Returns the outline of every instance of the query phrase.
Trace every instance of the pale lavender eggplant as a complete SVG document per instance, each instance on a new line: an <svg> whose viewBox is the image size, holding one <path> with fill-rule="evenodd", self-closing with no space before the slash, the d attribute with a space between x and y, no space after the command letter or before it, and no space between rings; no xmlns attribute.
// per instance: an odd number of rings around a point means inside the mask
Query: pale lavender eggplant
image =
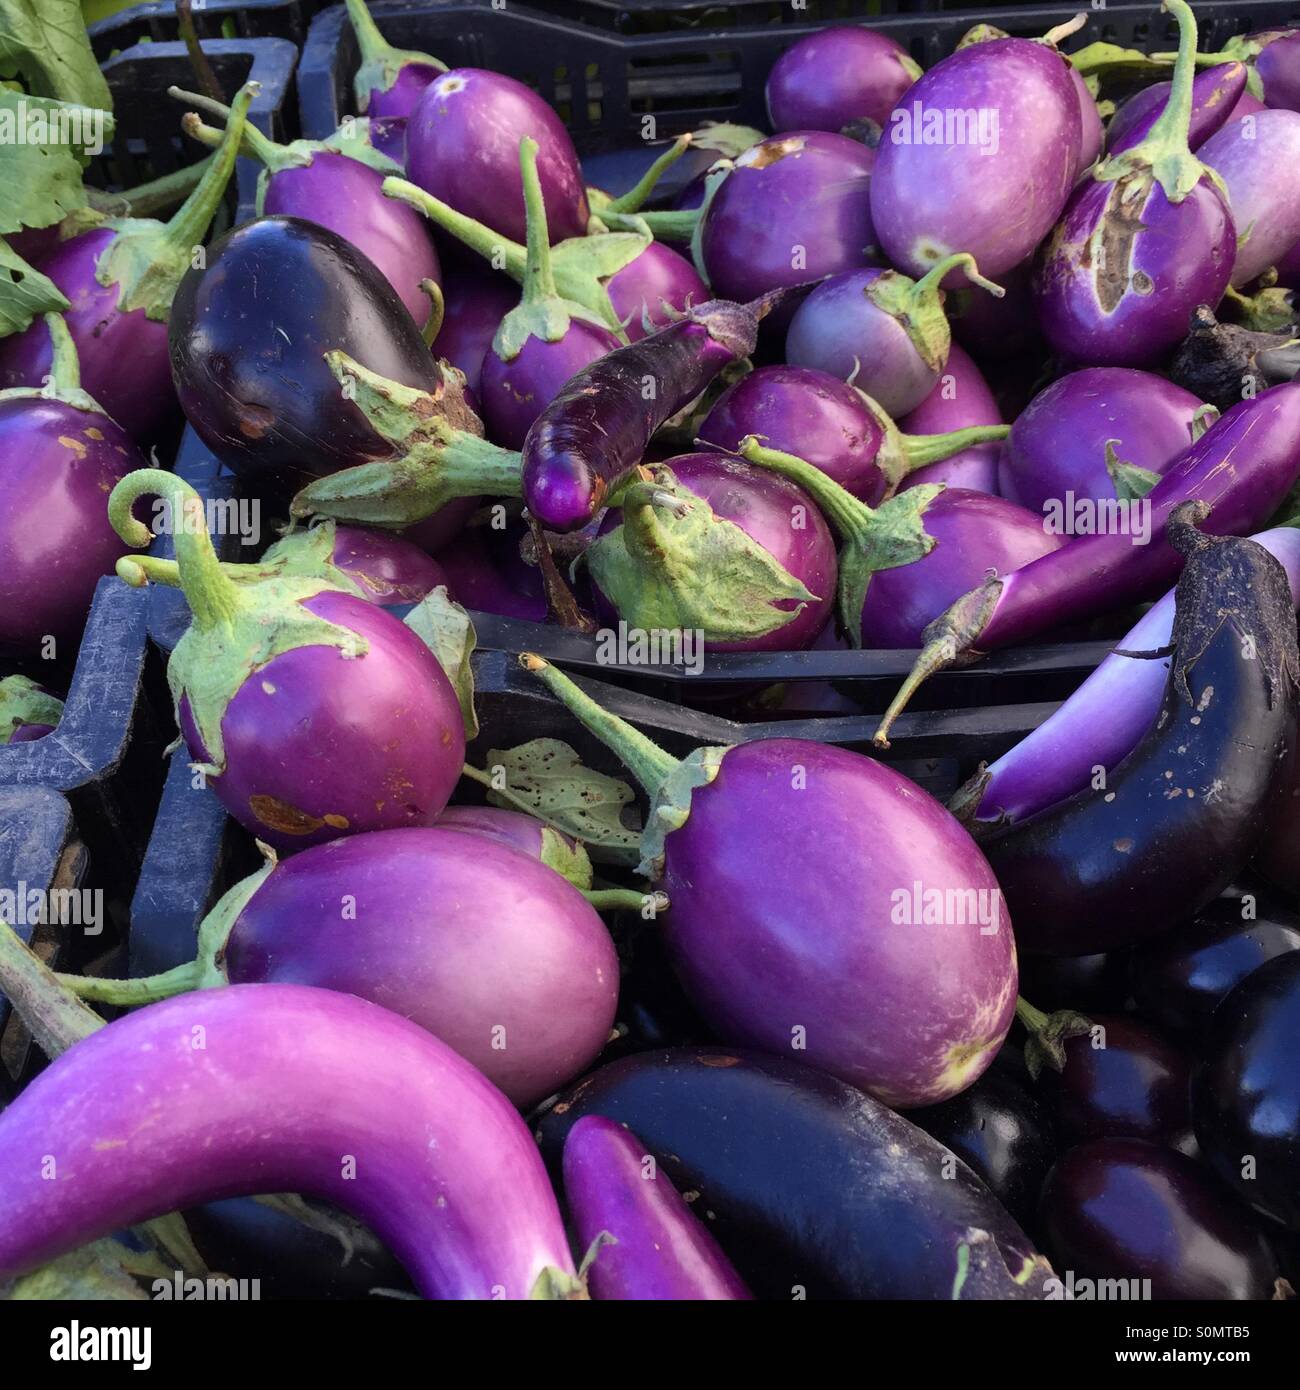
<svg viewBox="0 0 1300 1390"><path fill-rule="evenodd" d="M909 435L943 434L972 427L1003 424L1003 415L977 364L958 343L950 347L947 363L937 384L920 404L897 423ZM920 468L908 474L900 486L900 492L921 484L939 483L994 495L998 494L998 460L1003 444L997 442L974 445L938 462Z"/></svg>
<svg viewBox="0 0 1300 1390"><path fill-rule="evenodd" d="M773 66L766 82L765 97L771 126L774 131L819 130L838 133L853 122L866 118L883 127L896 103L921 75L921 70L900 44L888 36L864 27L837 26L805 36L783 53Z"/></svg>
<svg viewBox="0 0 1300 1390"><path fill-rule="evenodd" d="M927 71L890 114L871 182L871 212L881 246L894 266L918 276L940 261L962 251L973 255L982 273L993 279L1024 261L1056 222L1074 181L1080 158L1081 122L1079 103L1067 63L1052 48L1026 39L999 39L963 48ZM925 143L927 115L990 112L982 127L966 122L951 131L952 143ZM964 283L960 270L948 276L950 287Z"/></svg>
<svg viewBox="0 0 1300 1390"><path fill-rule="evenodd" d="M457 211L520 243L526 239L526 219L519 155L520 141L529 136L539 144L538 171L546 206L549 238L552 243L586 234L589 212L579 161L570 136L555 112L542 98L514 78L475 68L459 68L440 75L423 93L407 124L407 178Z"/></svg>
<svg viewBox="0 0 1300 1390"><path fill-rule="evenodd" d="M753 1297L720 1247L643 1145L624 1126L596 1114L578 1119L565 1138L562 1161L564 1196L582 1250L590 1249L602 1234L613 1238L597 1250L588 1272L589 1286L596 1300L701 1301L749 1300Z"/></svg>
<svg viewBox="0 0 1300 1390"><path fill-rule="evenodd" d="M544 822L526 813L493 806L449 806L442 811L434 823L435 828L451 830L482 836L519 851L541 861L544 851L544 834L548 828ZM578 842L567 836L561 838L572 849ZM552 834L561 834L553 829Z"/></svg>
<svg viewBox="0 0 1300 1390"><path fill-rule="evenodd" d="M1228 117L1229 121L1239 120L1248 115L1254 114L1269 109L1266 104L1255 98L1247 88L1243 90Z"/></svg>
<svg viewBox="0 0 1300 1390"><path fill-rule="evenodd" d="M1190 445L1192 420L1202 404L1193 394L1154 374L1130 368L1099 367L1070 372L1039 392L1015 421L1003 446L998 473L998 492L1044 517L1049 506L1067 507L1072 500L1103 501L1119 495L1107 465L1107 444L1112 441L1115 460L1162 476Z"/></svg>
<svg viewBox="0 0 1300 1390"><path fill-rule="evenodd" d="M465 375L468 387L478 396L480 389L483 362L503 317L519 303L520 287L505 276L490 272L457 267L443 288L444 304L443 321L432 347L434 355L450 363Z"/></svg>
<svg viewBox="0 0 1300 1390"><path fill-rule="evenodd" d="M27 1271L105 1234L184 1207L234 1195L293 1191L335 1202L370 1226L406 1267L424 1297L439 1299L528 1298L549 1267L570 1278L574 1271L553 1193L530 1133L508 1101L478 1072L425 1030L373 1004L341 993L288 985L253 985L206 991L159 1003L94 1032L58 1059L0 1115L0 1197L7 1215L0 1233L0 1277Z"/></svg>
<svg viewBox="0 0 1300 1390"><path fill-rule="evenodd" d="M383 37L363 0L345 0L348 14L360 51L361 61L353 83L358 112L373 118L409 118L425 88L447 70L446 64L426 54L395 49Z"/></svg>
<svg viewBox="0 0 1300 1390"><path fill-rule="evenodd" d="M1155 653L1168 646L1174 615L1174 591L1170 591L1147 611L1070 698L1045 721L986 769L988 781L976 785L980 794L975 815L979 821L1020 821L1089 787L1098 766L1111 772L1137 744L1156 719L1168 677L1169 660L1147 659L1126 653ZM1300 608L1300 530L1283 526L1251 537L1284 565L1294 601Z"/></svg>
<svg viewBox="0 0 1300 1390"><path fill-rule="evenodd" d="M1094 164L1101 153L1105 142L1105 127L1097 103L1081 74L1071 65L1068 70L1078 100L1080 121L1080 147L1077 170L1080 175Z"/></svg>
<svg viewBox="0 0 1300 1390"><path fill-rule="evenodd" d="M1203 162L1219 173L1227 187L1228 198L1239 237L1230 283L1238 288L1257 278L1300 239L1300 189L1292 179L1279 179L1279 171L1300 167L1300 111L1273 108L1228 125L1204 144L1200 152Z"/></svg>
<svg viewBox="0 0 1300 1390"><path fill-rule="evenodd" d="M1246 93L1247 70L1245 63L1235 61L1216 65L1196 75L1192 88L1192 104L1188 142L1194 152L1227 123L1246 113L1238 110L1239 103L1250 94ZM1170 80L1146 86L1122 104L1111 119L1107 131L1106 148L1108 154L1114 154L1137 145L1148 134L1163 110L1172 89Z"/></svg>
<svg viewBox="0 0 1300 1390"><path fill-rule="evenodd" d="M715 295L743 302L753 301L772 290L812 283L837 272L869 264L876 258L870 189L877 152L847 137L822 131L796 131L772 137L742 153L708 205L700 230L702 261ZM772 316L777 327L787 323L795 305L787 300ZM802 246L802 257L792 250Z"/></svg>

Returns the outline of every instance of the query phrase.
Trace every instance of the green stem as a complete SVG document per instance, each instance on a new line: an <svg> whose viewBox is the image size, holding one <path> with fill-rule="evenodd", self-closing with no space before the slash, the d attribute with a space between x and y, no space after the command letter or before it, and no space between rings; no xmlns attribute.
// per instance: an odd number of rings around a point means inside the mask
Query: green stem
<svg viewBox="0 0 1300 1390"><path fill-rule="evenodd" d="M682 241L689 241L701 219L702 208L681 210L650 210L639 212L639 216L657 239L672 239Z"/></svg>
<svg viewBox="0 0 1300 1390"><path fill-rule="evenodd" d="M397 51L383 36L363 0L346 0L347 13L357 39L362 62L366 64L380 62L397 55Z"/></svg>
<svg viewBox="0 0 1300 1390"><path fill-rule="evenodd" d="M555 299L557 293L550 253L550 241L543 194L537 170L538 143L530 137L524 137L520 144L520 162L526 218L527 240L527 258L523 283L523 303L532 304Z"/></svg>
<svg viewBox="0 0 1300 1390"><path fill-rule="evenodd" d="M944 278L953 270L962 267L969 281L999 298L1005 296L1005 290L1000 286L988 280L979 273L975 258L970 253L954 253L936 263L915 283L911 293L914 300L920 300L928 296L937 294Z"/></svg>
<svg viewBox="0 0 1300 1390"><path fill-rule="evenodd" d="M945 459L969 447L976 445L1005 439L1011 433L1011 425L974 426L942 434L924 435L900 435L909 472Z"/></svg>
<svg viewBox="0 0 1300 1390"><path fill-rule="evenodd" d="M1049 1016L1029 1003L1023 996L1018 996L1015 1011L1016 1017L1029 1032L1034 1033L1041 1031L1048 1021Z"/></svg>
<svg viewBox="0 0 1300 1390"><path fill-rule="evenodd" d="M424 342L431 349L437 338L445 318L445 300L441 289L437 282L430 278L420 280L419 287L430 301L430 313L421 331Z"/></svg>
<svg viewBox="0 0 1300 1390"><path fill-rule="evenodd" d="M8 924L0 921L0 992L6 996L42 1051L52 1059L105 1025L105 1021L62 984L60 980L18 936Z"/></svg>
<svg viewBox="0 0 1300 1390"><path fill-rule="evenodd" d="M52 353L50 376L55 392L62 398L81 392L79 356L75 345L62 314L48 313L42 316L51 337Z"/></svg>
<svg viewBox="0 0 1300 1390"><path fill-rule="evenodd" d="M558 669L532 653L522 653L518 659L524 669L539 677L546 686L587 729L615 752L648 794L654 796L664 784L679 761L625 721L603 709Z"/></svg>
<svg viewBox="0 0 1300 1390"><path fill-rule="evenodd" d="M222 142L195 190L165 226L164 240L173 247L188 248L200 245L214 215L223 198L236 162L245 130L247 114L252 101L260 90L259 83L247 82L236 95Z"/></svg>
<svg viewBox="0 0 1300 1390"><path fill-rule="evenodd" d="M691 142L692 136L687 134L678 138L672 146L653 163L634 187L618 197L603 204L599 211L620 214L639 212L665 172L684 154Z"/></svg>
<svg viewBox="0 0 1300 1390"><path fill-rule="evenodd" d="M153 976L137 978L116 979L60 974L55 978L80 999L114 1006L131 1007L157 1002L198 988L201 978L200 961L194 960Z"/></svg>
<svg viewBox="0 0 1300 1390"><path fill-rule="evenodd" d="M197 187L215 158L210 155L202 160L113 196L123 204L128 214L135 217L146 217L175 206Z"/></svg>
<svg viewBox="0 0 1300 1390"><path fill-rule="evenodd" d="M153 541L153 532L131 514L132 505L141 497L152 496L165 498L171 505L175 549L181 581L197 629L206 630L230 623L241 606L239 586L223 571L208 531L203 500L185 480L159 469L141 469L127 475L114 487L108 502L109 519L118 535L132 547L143 548ZM125 556L120 563L127 567L140 565L137 558Z"/></svg>
<svg viewBox="0 0 1300 1390"><path fill-rule="evenodd" d="M628 911L641 912L646 905L647 899L653 899L656 914L667 907L667 901L665 895L657 893L644 893L638 890L624 889L611 889L599 890L581 890L588 903L598 911Z"/></svg>
<svg viewBox="0 0 1300 1390"><path fill-rule="evenodd" d="M205 96L173 86L168 89L169 96L194 108L216 116L224 122L221 129L210 126L197 119L183 122L186 133L211 148L219 150L234 114L232 108ZM286 147L272 140L256 126L246 122L241 135L239 152L251 156L270 170L285 164Z"/></svg>
<svg viewBox="0 0 1300 1390"><path fill-rule="evenodd" d="M818 506L846 540L863 542L875 516L873 509L851 494L837 482L812 464L789 453L764 447L751 435L742 440L737 451L748 462L780 474L799 484L816 502Z"/></svg>
<svg viewBox="0 0 1300 1390"><path fill-rule="evenodd" d="M1161 11L1174 13L1179 25L1179 44L1171 84L1171 90L1163 110L1149 131L1147 140L1162 144L1177 143L1184 146L1188 144L1193 100L1193 84L1197 44L1197 27L1194 15L1185 0L1163 0Z"/></svg>
<svg viewBox="0 0 1300 1390"><path fill-rule="evenodd" d="M411 206L435 224L490 261L499 258L499 268L518 282L524 279L528 258L526 247L501 235L485 225L462 214L407 180L389 176L383 181L382 188L384 195Z"/></svg>

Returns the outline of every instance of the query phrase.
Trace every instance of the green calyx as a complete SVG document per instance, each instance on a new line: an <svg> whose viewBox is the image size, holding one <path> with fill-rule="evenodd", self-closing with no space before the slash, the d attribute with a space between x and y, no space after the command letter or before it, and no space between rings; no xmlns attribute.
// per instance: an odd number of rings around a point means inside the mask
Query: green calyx
<svg viewBox="0 0 1300 1390"><path fill-rule="evenodd" d="M932 266L919 281L894 270L884 271L863 290L864 296L877 307L897 320L905 330L922 361L934 372L940 372L946 364L951 346L951 330L945 313L941 282L953 269L962 268L968 280L999 298L1005 294L1004 289L981 276L974 257L964 252L947 257Z"/></svg>
<svg viewBox="0 0 1300 1390"><path fill-rule="evenodd" d="M726 746L703 746L695 749L676 764L650 799L650 809L642 836L642 858L636 872L653 882L662 878L665 871L666 840L669 834L685 825L689 817L694 792L711 784L719 774L724 756L730 749Z"/></svg>
<svg viewBox="0 0 1300 1390"><path fill-rule="evenodd" d="M1029 1034L1024 1049L1025 1062L1032 1080L1037 1079L1045 1065L1058 1073L1063 1071L1066 1063L1064 1044L1070 1038L1088 1034L1093 1026L1092 1021L1082 1014L1068 1010L1059 1010L1049 1015L1034 1007L1022 997L1017 998L1016 1017Z"/></svg>
<svg viewBox="0 0 1300 1390"><path fill-rule="evenodd" d="M1180 29L1180 44L1167 103L1146 137L1136 146L1099 162L1094 171L1095 179L1107 182L1130 181L1120 195L1127 204L1148 186L1148 179L1158 183L1170 203L1181 203L1206 176L1227 196L1221 177L1192 154L1189 144L1197 29L1194 15L1184 0L1163 0L1162 9L1175 15Z"/></svg>
<svg viewBox="0 0 1300 1390"><path fill-rule="evenodd" d="M653 481L633 481L619 496L623 524L595 541L584 556L593 579L628 624L647 631L701 631L706 642L734 641L766 635L794 621L806 603L820 599L734 523L717 516L706 500L680 490L671 471L663 466L652 469ZM777 608L781 602L796 602L796 608Z"/></svg>
<svg viewBox="0 0 1300 1390"><path fill-rule="evenodd" d="M216 154L196 188L166 224L147 219L109 220L116 234L100 258L96 276L102 286L120 285L119 308L126 313L140 308L152 320L166 322L177 287L192 264L233 173L245 130L248 108L260 89L256 82L248 82L237 93L230 115L230 120Z"/></svg>
<svg viewBox="0 0 1300 1390"><path fill-rule="evenodd" d="M798 457L761 446L757 438L749 435L741 444L738 453L749 462L786 476L805 489L840 533L843 541L839 563L839 601L842 619L855 646L861 646L861 618L871 577L880 570L905 565L923 557L933 549L936 540L925 531L923 517L928 504L945 489L943 484L921 485L891 497L873 510L821 471Z"/></svg>
<svg viewBox="0 0 1300 1390"><path fill-rule="evenodd" d="M335 647L348 660L363 657L368 647L358 635L315 616L303 604L320 592L339 592L336 586L320 578L273 577L254 584L237 582L220 565L209 535L203 501L187 482L163 470L145 469L129 474L114 487L109 499L109 520L124 541L141 549L154 539L151 530L132 516L131 506L144 495L161 498L174 536L180 583L192 611L192 623L175 648L168 664L168 678L178 718L183 696L211 761L197 766L212 776L225 770L221 725L227 705L247 680L281 653L307 646ZM148 582L148 568L132 557L122 557L116 566L119 577L136 586Z"/></svg>
<svg viewBox="0 0 1300 1390"><path fill-rule="evenodd" d="M80 371L78 354L62 314L50 312L42 316L51 338L52 354L51 368L45 383L39 387L14 387L0 391L0 400L43 398L56 400L82 411L97 415L107 415L103 408L80 386Z"/></svg>
<svg viewBox="0 0 1300 1390"><path fill-rule="evenodd" d="M447 64L423 52L397 49L385 40L363 0L346 0L346 9L360 49L361 60L354 77L354 91L358 109L363 113L367 110L371 91L386 91L393 86L405 66L412 65L430 67L446 72Z"/></svg>
<svg viewBox="0 0 1300 1390"><path fill-rule="evenodd" d="M344 392L393 450L391 457L345 469L312 482L295 496L290 508L292 517L315 515L397 529L425 519L455 498L481 496L515 497L522 496L522 456L482 439L482 425L464 400L464 379L451 368L444 368L442 386L436 394L412 388L372 373L340 350L326 352L326 362Z"/></svg>
<svg viewBox="0 0 1300 1390"><path fill-rule="evenodd" d="M1233 321L1252 332L1292 334L1297 321L1297 311L1291 291L1274 285L1266 285L1249 295L1230 285L1225 292L1224 303L1230 310Z"/></svg>
<svg viewBox="0 0 1300 1390"><path fill-rule="evenodd" d="M1121 441L1112 439L1105 442L1105 464L1117 499L1124 501L1141 499L1160 481L1160 475L1154 471L1120 460L1117 455L1116 450Z"/></svg>
<svg viewBox="0 0 1300 1390"><path fill-rule="evenodd" d="M0 745L6 745L21 727L32 725L56 726L61 719L64 706L61 700L45 691L29 678L21 675L13 675L0 680Z"/></svg>

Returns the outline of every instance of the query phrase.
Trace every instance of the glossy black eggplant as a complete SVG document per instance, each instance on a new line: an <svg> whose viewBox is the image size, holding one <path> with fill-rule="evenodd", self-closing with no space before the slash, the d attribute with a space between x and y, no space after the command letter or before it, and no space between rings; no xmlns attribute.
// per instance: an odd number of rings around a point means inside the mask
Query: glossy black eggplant
<svg viewBox="0 0 1300 1390"><path fill-rule="evenodd" d="M1033 1230L1040 1190L1057 1154L1049 1113L1026 1087L995 1066L966 1091L940 1104L909 1111L910 1120L966 1162L1023 1229Z"/></svg>
<svg viewBox="0 0 1300 1390"><path fill-rule="evenodd" d="M1244 1199L1296 1233L1300 1231L1300 954L1293 951L1266 963L1239 984L1215 1011L1192 1082L1193 1123L1204 1155L1220 1175L1229 1182Z"/></svg>
<svg viewBox="0 0 1300 1390"><path fill-rule="evenodd" d="M1136 1138L1105 1138L1078 1145L1063 1155L1047 1178L1040 1205L1040 1230L1062 1280L1074 1298L1263 1300L1273 1298L1280 1273L1275 1256L1251 1214L1199 1164L1174 1150ZM1140 1281L1122 1291L1110 1285L1105 1293L1095 1286L1102 1281ZM1093 1281L1085 1293L1080 1281Z"/></svg>
<svg viewBox="0 0 1300 1390"><path fill-rule="evenodd" d="M438 396L444 387L442 374L392 285L364 255L335 233L299 218L267 217L239 226L209 250L206 269L188 271L175 297L168 337L173 379L185 413L206 445L257 496L281 502L315 478L392 454L392 446L377 434L326 363L325 352L340 351L377 375Z"/></svg>
<svg viewBox="0 0 1300 1390"><path fill-rule="evenodd" d="M1183 923L1215 898L1251 856L1264 822L1271 785L1294 740L1297 685L1300 672L1293 605L1284 569L1260 545L1244 538L1207 536L1195 528L1210 512L1203 503L1187 503L1174 510L1168 525L1169 542L1187 558L1176 591L1172 665L1159 716L1141 742L1096 791L1090 788L1019 823L983 844L1015 922L1017 941L1026 952L1079 955L1121 947Z"/></svg>
<svg viewBox="0 0 1300 1390"><path fill-rule="evenodd" d="M604 1066L566 1093L534 1123L548 1163L558 1164L565 1135L582 1115L600 1114L631 1127L690 1202L759 1298L1038 1299L1051 1272L1010 1216L965 1164L925 1133L855 1088L791 1060L742 1051L685 1048L639 1054Z"/></svg>
<svg viewBox="0 0 1300 1390"><path fill-rule="evenodd" d="M1139 1015L1172 1033L1184 1035L1198 1043L1216 1007L1238 983L1273 958L1300 949L1300 917L1285 918L1277 909L1247 918L1242 914L1255 908L1253 896L1247 906L1240 897L1224 895L1198 914L1194 921L1175 932L1162 935L1132 952L1129 961L1131 992Z"/></svg>

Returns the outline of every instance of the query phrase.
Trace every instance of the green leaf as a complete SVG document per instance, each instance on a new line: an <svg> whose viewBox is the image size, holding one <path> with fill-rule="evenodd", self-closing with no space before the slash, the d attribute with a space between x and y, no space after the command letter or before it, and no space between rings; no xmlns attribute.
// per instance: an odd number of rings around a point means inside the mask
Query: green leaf
<svg viewBox="0 0 1300 1390"><path fill-rule="evenodd" d="M111 93L92 51L79 0L0 0L0 60L9 72L19 71L34 94L87 104L111 112L113 105Z"/></svg>
<svg viewBox="0 0 1300 1390"><path fill-rule="evenodd" d="M35 318L49 312L61 312L70 307L69 302L49 279L35 270L13 252L6 242L0 237L0 337L24 331Z"/></svg>
<svg viewBox="0 0 1300 1390"><path fill-rule="evenodd" d="M460 703L467 742L477 736L479 728L474 707L474 684L471 661L476 645L476 632L466 610L451 599L446 585L440 585L423 598L405 618L405 623L428 646L449 679Z"/></svg>
<svg viewBox="0 0 1300 1390"><path fill-rule="evenodd" d="M45 228L61 221L69 214L86 206L81 174L98 142L112 136L112 119L101 112L0 89L0 186L5 190L0 212L0 235L7 235L22 228Z"/></svg>

